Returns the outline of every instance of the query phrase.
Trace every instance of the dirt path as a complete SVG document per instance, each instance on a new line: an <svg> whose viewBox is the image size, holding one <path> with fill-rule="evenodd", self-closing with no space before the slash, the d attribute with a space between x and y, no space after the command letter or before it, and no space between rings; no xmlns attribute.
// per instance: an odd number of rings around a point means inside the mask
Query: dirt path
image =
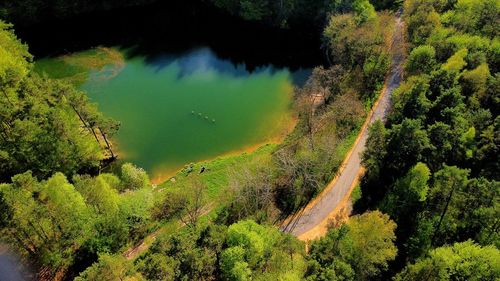
<svg viewBox="0 0 500 281"><path fill-rule="evenodd" d="M157 237L160 233L165 231L165 228L160 228L153 232L148 235L136 245L126 250L122 255L128 260L133 260L143 253L147 251L151 245L155 242ZM201 217L209 214L213 209L213 204L208 204L201 209L199 216ZM185 222L180 222L179 228L186 226Z"/></svg>
<svg viewBox="0 0 500 281"><path fill-rule="evenodd" d="M395 88L400 85L404 59L404 39L403 32L404 28L400 15L397 15L396 22L392 45L392 63L390 71L380 96L374 105L363 126L351 150L347 155L339 170L338 174L327 186L322 193L313 200L304 208L285 221L281 228L284 231L290 232L302 240L312 240L325 234L330 220L335 217L339 210L341 210L349 200L352 189L357 185L359 177L363 172L360 155L364 149L368 136L368 126L380 118L384 121L390 107L390 97Z"/></svg>

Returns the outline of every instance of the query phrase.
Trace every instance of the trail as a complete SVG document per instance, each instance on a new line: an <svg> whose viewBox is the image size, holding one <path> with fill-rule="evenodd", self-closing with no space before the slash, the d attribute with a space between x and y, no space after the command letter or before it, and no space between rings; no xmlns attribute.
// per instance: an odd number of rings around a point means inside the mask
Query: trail
<svg viewBox="0 0 500 281"><path fill-rule="evenodd" d="M368 136L368 129L369 125L380 119L384 121L390 108L390 100L392 93L401 83L404 58L404 37L403 33L404 27L401 18L401 12L399 12L396 19L391 49L392 55L392 63L386 80L384 86L378 99L375 103L370 113L367 117L351 150L347 155L340 167L338 174L327 186L322 192L305 207L287 219L281 227L282 231L290 232L302 240L311 240L322 236L326 233L329 223L348 202L353 188L357 185L359 178L363 172L363 168L361 164L361 154L365 147Z"/></svg>
<svg viewBox="0 0 500 281"><path fill-rule="evenodd" d="M162 227L148 235L137 244L130 248L125 251L122 255L128 260L133 260L148 250L151 245L155 242L158 235L166 230L166 229ZM206 215L210 213L213 209L213 204L208 204L201 209L199 216L201 217ZM186 224L181 220L179 228L186 226Z"/></svg>

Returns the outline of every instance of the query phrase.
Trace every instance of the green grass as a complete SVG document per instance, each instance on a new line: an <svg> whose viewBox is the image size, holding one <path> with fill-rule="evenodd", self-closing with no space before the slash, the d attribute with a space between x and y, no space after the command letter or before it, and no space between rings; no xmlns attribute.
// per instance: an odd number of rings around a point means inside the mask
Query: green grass
<svg viewBox="0 0 500 281"><path fill-rule="evenodd" d="M354 205L362 196L362 192L359 184L357 184L353 190L350 197L352 205Z"/></svg>
<svg viewBox="0 0 500 281"><path fill-rule="evenodd" d="M206 191L204 195L207 200L213 204L212 207L216 208L224 203L228 196L224 196L228 190L231 176L246 168L251 169L260 166L264 163L271 161L271 154L277 146L276 144L267 144L262 146L250 153L244 153L234 156L225 156L219 157L213 160L199 162L188 165L174 176L176 182L168 180L158 186L158 188L166 190L176 188L183 188L188 187L193 177L197 177L206 186ZM201 168L205 166L205 171L200 175Z"/></svg>

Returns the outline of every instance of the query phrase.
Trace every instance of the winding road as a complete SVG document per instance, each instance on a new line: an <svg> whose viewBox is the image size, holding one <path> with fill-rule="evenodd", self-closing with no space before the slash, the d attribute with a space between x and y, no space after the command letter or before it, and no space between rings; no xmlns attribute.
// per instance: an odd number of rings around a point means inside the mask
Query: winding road
<svg viewBox="0 0 500 281"><path fill-rule="evenodd" d="M327 186L322 192L305 207L287 219L281 226L281 230L291 233L302 240L311 240L323 236L327 231L329 222L335 217L348 201L353 188L356 186L363 171L361 163L361 154L365 147L368 136L368 129L369 125L380 119L384 120L390 108L390 101L392 93L400 84L402 77L403 64L405 56L404 49L404 27L401 18L401 12L399 12L396 19L391 49L392 55L392 62L388 76L385 82L383 90L364 123L358 136L351 150L347 155L339 170L338 174Z"/></svg>

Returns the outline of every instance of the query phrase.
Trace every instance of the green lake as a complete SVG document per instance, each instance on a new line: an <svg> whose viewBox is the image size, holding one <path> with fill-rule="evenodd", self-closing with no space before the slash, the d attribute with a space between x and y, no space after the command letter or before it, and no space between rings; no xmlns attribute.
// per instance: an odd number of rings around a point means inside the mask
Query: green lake
<svg viewBox="0 0 500 281"><path fill-rule="evenodd" d="M219 59L207 48L200 48L175 57L161 56L153 60L140 57L127 58L117 67L92 72L85 83L81 86L104 114L121 122L120 130L113 138L120 160L131 162L146 169L156 181L164 179L188 163L209 159L225 154L245 151L267 142L279 141L289 132L294 123L290 108L293 86L291 73L287 69L277 70L267 66L248 72L243 65L238 65Z"/></svg>

